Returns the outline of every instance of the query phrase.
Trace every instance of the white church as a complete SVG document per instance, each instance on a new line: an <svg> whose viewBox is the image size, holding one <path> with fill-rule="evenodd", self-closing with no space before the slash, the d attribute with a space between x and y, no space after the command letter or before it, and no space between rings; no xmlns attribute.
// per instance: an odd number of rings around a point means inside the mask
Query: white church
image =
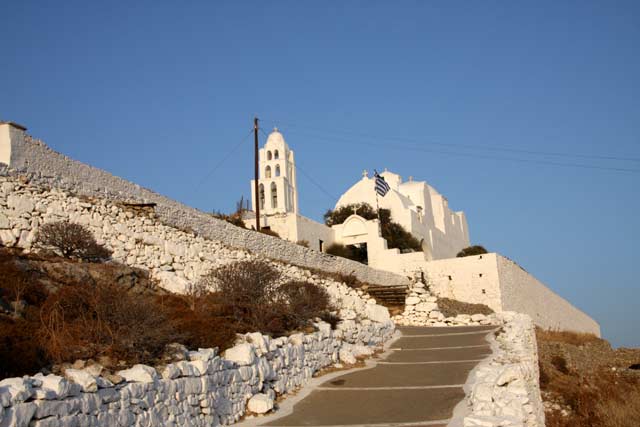
<svg viewBox="0 0 640 427"><path fill-rule="evenodd" d="M259 195L261 228L267 228L277 233L281 238L295 242L307 241L312 249L323 251L333 243L358 246L366 244L369 266L375 268L405 275L414 275L423 270L427 261L452 258L462 249L470 245L468 227L464 213L452 211L449 207L447 199L424 181L415 181L410 177L407 182L403 182L401 176L386 170L380 174L390 186L388 193L376 201L375 178L364 171L361 179L349 188L339 199L335 208L353 204L367 203L371 206L390 210L392 220L400 224L422 244L422 252L401 253L399 249L389 249L386 240L381 237L380 223L377 219L368 220L358 215L356 211L341 224L329 227L299 214L295 160L294 154L279 131L275 129L268 137L264 147L259 150ZM255 225L255 213L244 217L247 228ZM251 180L253 208L255 212L255 181Z"/></svg>

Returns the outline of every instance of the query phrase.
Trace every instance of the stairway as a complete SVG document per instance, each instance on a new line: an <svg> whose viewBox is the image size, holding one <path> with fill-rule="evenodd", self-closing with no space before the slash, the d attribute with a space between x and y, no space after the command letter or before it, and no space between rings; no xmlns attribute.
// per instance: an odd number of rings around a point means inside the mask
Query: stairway
<svg viewBox="0 0 640 427"><path fill-rule="evenodd" d="M382 286L370 285L366 288L362 288L365 291L375 299L377 303L382 305L390 309L397 309L404 310L405 299L408 292L408 286Z"/></svg>

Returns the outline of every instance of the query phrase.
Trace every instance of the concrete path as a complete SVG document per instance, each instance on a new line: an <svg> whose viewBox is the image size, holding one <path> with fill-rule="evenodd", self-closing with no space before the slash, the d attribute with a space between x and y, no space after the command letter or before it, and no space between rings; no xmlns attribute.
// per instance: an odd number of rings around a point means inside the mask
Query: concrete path
<svg viewBox="0 0 640 427"><path fill-rule="evenodd" d="M463 387L470 371L492 350L484 337L496 327L484 326L480 327L400 327L403 336L393 343L387 357L379 361L375 367L356 371L332 378L323 383L293 407L293 412L260 425L269 426L357 426L390 427L445 426L451 418L454 407L465 397Z"/></svg>

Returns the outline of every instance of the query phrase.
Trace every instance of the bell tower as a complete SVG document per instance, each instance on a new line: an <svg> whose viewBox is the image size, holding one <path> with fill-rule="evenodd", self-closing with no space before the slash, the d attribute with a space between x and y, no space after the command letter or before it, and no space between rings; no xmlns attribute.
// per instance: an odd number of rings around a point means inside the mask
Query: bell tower
<svg viewBox="0 0 640 427"><path fill-rule="evenodd" d="M298 213L298 199L296 181L296 172L294 154L287 145L282 134L275 127L268 137L264 147L259 150L259 193L260 211L266 215L271 215L281 213ZM255 191L254 180L251 181L253 211L255 211Z"/></svg>

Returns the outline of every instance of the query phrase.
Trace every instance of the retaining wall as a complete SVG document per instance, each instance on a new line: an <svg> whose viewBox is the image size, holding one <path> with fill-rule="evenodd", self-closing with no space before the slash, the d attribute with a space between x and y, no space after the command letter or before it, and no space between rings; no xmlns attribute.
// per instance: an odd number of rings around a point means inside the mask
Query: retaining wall
<svg viewBox="0 0 640 427"><path fill-rule="evenodd" d="M362 281L383 285L408 285L408 278L399 275L374 269L360 263L326 254L280 239L240 228L215 218L208 214L182 204L102 170L71 159L52 150L42 142L19 132L7 142L3 140L3 144L11 143L9 168L3 172L15 175L25 175L33 182L56 188L64 189L78 195L100 197L132 202L157 203L156 211L161 221L173 227L192 230L198 235L208 239L220 241L232 247L245 249L270 258L305 267L346 274L354 274Z"/></svg>

